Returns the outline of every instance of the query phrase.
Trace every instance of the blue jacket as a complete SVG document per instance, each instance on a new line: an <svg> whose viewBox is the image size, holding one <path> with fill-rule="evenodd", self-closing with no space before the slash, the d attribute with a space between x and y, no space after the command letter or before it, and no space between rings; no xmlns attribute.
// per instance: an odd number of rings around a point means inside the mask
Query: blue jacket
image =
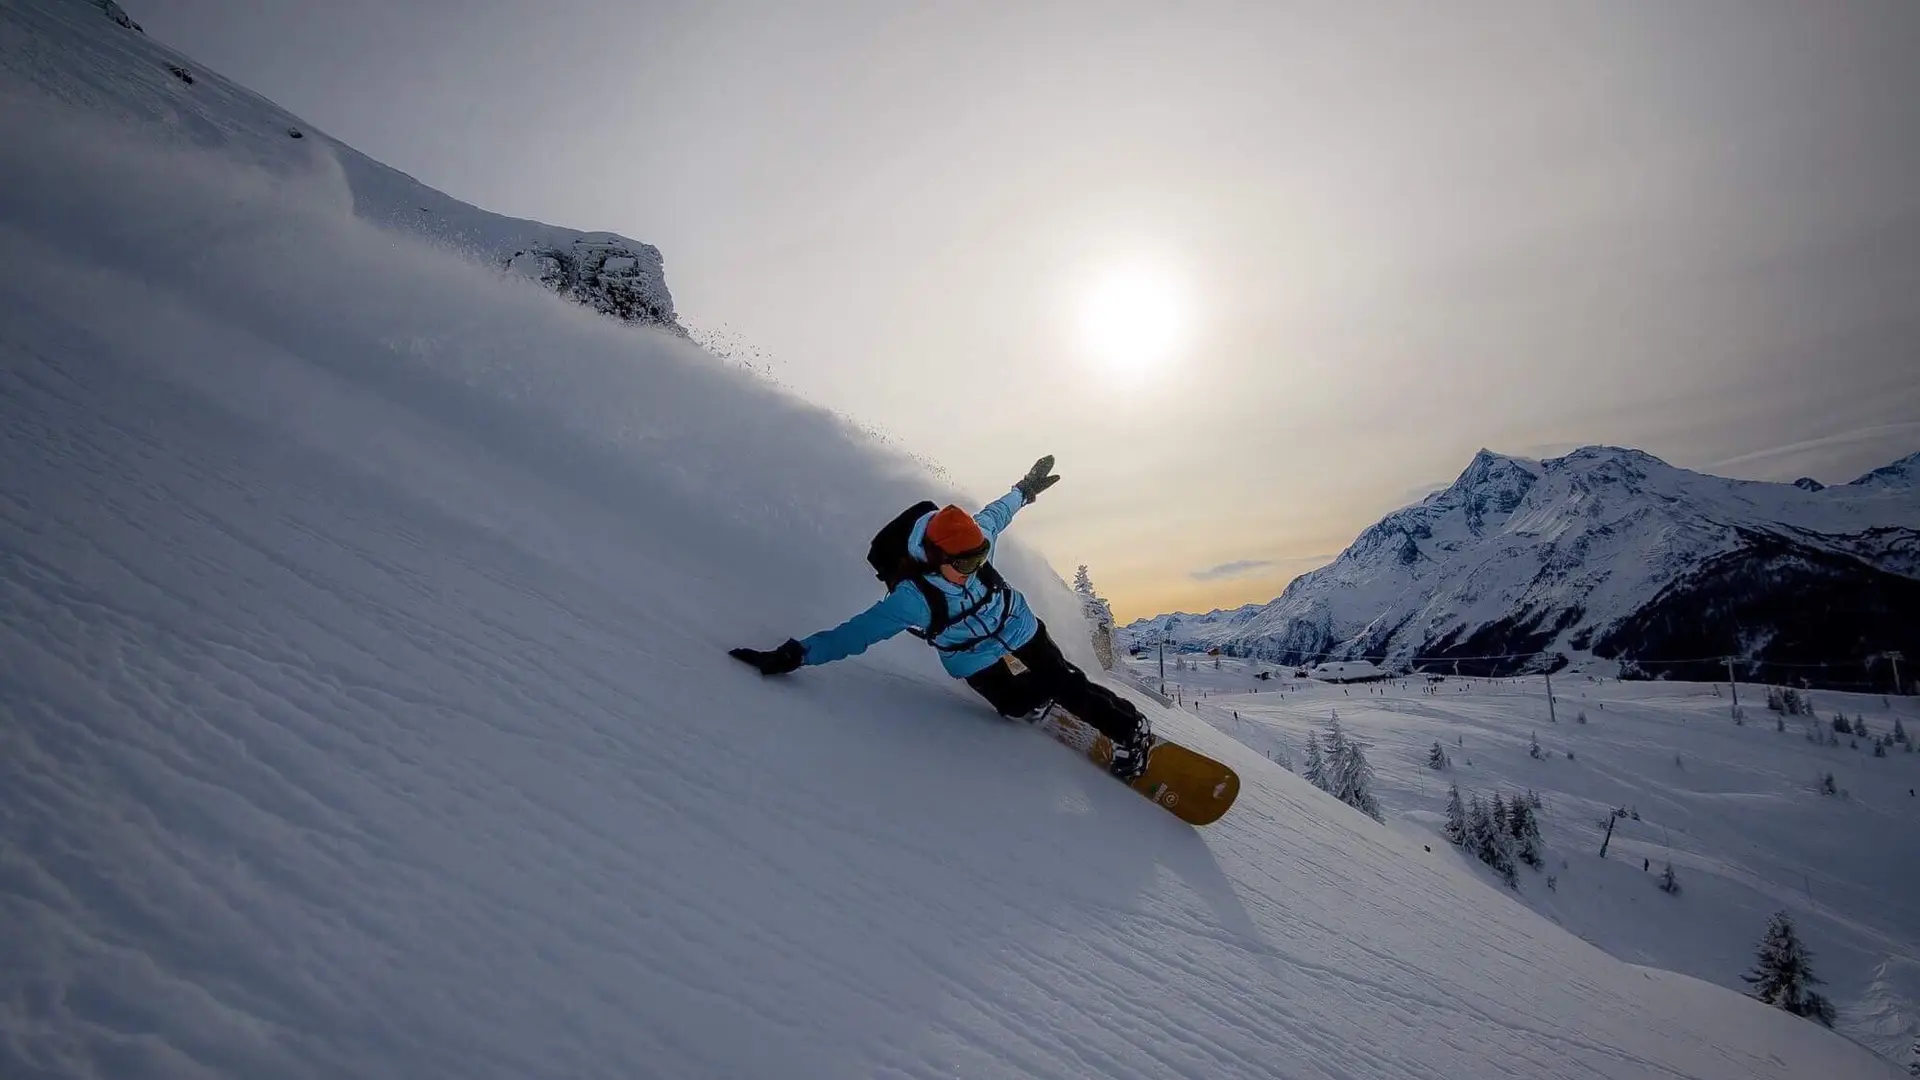
<svg viewBox="0 0 1920 1080"><path fill-rule="evenodd" d="M1033 639L1040 624L1022 595L1010 586L973 616L949 626L935 639L939 645L956 645L981 636L987 639L961 651L940 650L943 667L950 675L961 679L980 671ZM910 628L923 629L932 623L932 614L920 589L911 582L902 582L883 599L834 628L816 633L803 640L806 665L820 665L864 652L869 647ZM991 545L1026 502L1017 488L980 511L974 518ZM963 585L954 585L937 572L925 577L947 601L947 613L952 616L981 601L988 590L975 574ZM921 517L909 534L908 549L915 558L926 559L925 531L933 513Z"/></svg>

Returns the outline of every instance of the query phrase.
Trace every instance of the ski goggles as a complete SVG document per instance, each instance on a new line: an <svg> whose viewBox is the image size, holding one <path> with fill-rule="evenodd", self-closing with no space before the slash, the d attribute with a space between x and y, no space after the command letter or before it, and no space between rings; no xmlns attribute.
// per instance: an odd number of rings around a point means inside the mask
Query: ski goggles
<svg viewBox="0 0 1920 1080"><path fill-rule="evenodd" d="M946 565L953 567L957 572L967 575L975 574L988 560L990 552L990 546L984 546L972 552L951 556L945 560Z"/></svg>

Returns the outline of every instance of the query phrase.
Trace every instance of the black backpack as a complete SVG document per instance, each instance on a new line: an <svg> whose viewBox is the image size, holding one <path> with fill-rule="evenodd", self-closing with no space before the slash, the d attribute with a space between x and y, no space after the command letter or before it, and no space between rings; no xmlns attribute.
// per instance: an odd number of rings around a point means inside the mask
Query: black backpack
<svg viewBox="0 0 1920 1080"><path fill-rule="evenodd" d="M880 529L871 540L867 561L889 593L903 582L911 582L919 589L931 614L930 625L924 629L908 631L945 651L964 651L990 635L951 646L941 646L933 641L946 628L977 613L993 600L995 594L1007 588L1006 583L990 563L983 565L977 574L988 590L982 600L959 613L948 612L947 597L926 578L939 570L937 565L913 556L908 548L908 539L919 518L939 510L938 504L923 499L902 512ZM1003 608L1002 625L1012 610L1009 603Z"/></svg>

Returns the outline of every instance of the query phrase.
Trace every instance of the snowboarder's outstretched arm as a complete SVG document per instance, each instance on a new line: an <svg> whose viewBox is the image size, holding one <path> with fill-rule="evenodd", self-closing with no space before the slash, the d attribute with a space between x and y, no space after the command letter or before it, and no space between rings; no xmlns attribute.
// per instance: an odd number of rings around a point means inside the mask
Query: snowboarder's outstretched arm
<svg viewBox="0 0 1920 1080"><path fill-rule="evenodd" d="M815 633L802 641L806 665L820 665L862 653L871 646L909 629L928 626L932 617L926 601L917 588L903 583L881 600L833 628Z"/></svg>
<svg viewBox="0 0 1920 1080"><path fill-rule="evenodd" d="M863 611L832 628L818 632L803 640L790 639L777 650L765 652L745 648L730 650L731 655L768 675L785 674L803 666L824 664L863 652L868 648L905 630L928 625L932 615L918 589L903 584Z"/></svg>
<svg viewBox="0 0 1920 1080"><path fill-rule="evenodd" d="M1010 523L1015 514L1025 505L1025 498L1016 488L994 502L989 504L974 515L974 519L988 540L994 540Z"/></svg>
<svg viewBox="0 0 1920 1080"><path fill-rule="evenodd" d="M1059 475L1051 475L1054 462L1053 455L1048 455L1038 460L1033 467L1013 488L1007 495L984 508L975 517L975 521L990 540L994 538L1009 525L1013 517L1020 509L1034 501L1040 493L1059 481Z"/></svg>

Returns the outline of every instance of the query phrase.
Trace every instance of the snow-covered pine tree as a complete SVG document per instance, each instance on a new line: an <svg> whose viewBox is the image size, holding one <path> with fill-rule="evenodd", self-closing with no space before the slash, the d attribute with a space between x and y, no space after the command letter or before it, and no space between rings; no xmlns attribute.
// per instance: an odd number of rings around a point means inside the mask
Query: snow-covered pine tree
<svg viewBox="0 0 1920 1080"><path fill-rule="evenodd" d="M1493 815L1475 794L1469 806L1469 848L1478 858L1496 871L1509 886L1516 886L1517 878L1511 852L1511 839L1496 824ZM1499 796L1495 795L1495 806L1500 805Z"/></svg>
<svg viewBox="0 0 1920 1080"><path fill-rule="evenodd" d="M1443 836L1456 847L1463 846L1467 839L1468 827L1467 814L1462 802L1457 784L1450 786L1445 822L1443 826Z"/></svg>
<svg viewBox="0 0 1920 1080"><path fill-rule="evenodd" d="M1489 837L1492 831L1492 822L1486 806L1476 792L1469 797L1466 814L1466 839L1465 846L1469 852L1480 858L1484 858L1483 854L1490 842Z"/></svg>
<svg viewBox="0 0 1920 1080"><path fill-rule="evenodd" d="M1667 862L1658 880L1658 887L1665 892L1676 895L1680 892L1682 888L1678 885L1671 862Z"/></svg>
<svg viewBox="0 0 1920 1080"><path fill-rule="evenodd" d="M1099 596L1090 578L1088 567L1082 563L1077 569L1073 587L1081 600L1083 613L1090 622L1097 624L1114 625L1114 619L1109 602Z"/></svg>
<svg viewBox="0 0 1920 1080"><path fill-rule="evenodd" d="M1802 946L1794 932L1790 917L1785 911L1778 911L1771 917L1758 952L1758 959L1753 970L1741 977L1753 987L1753 996L1765 1003L1795 1014L1812 1018L1831 1028L1834 1016L1832 1003L1810 988L1824 982L1811 974L1811 953Z"/></svg>
<svg viewBox="0 0 1920 1080"><path fill-rule="evenodd" d="M1895 717L1893 724L1892 735L1895 742L1904 743L1908 742L1908 735L1899 717Z"/></svg>
<svg viewBox="0 0 1920 1080"><path fill-rule="evenodd" d="M1536 818L1528 801L1516 796L1509 805L1509 834L1512 838L1515 857L1521 862L1537 869L1542 865L1541 847L1542 843Z"/></svg>
<svg viewBox="0 0 1920 1080"><path fill-rule="evenodd" d="M1499 833L1510 834L1511 822L1510 815L1504 800L1500 794L1496 793L1493 798L1490 816L1494 827Z"/></svg>
<svg viewBox="0 0 1920 1080"><path fill-rule="evenodd" d="M1492 836L1492 851L1488 863L1509 887L1517 889L1517 871L1511 836L1496 832Z"/></svg>
<svg viewBox="0 0 1920 1080"><path fill-rule="evenodd" d="M1530 733L1530 757L1537 759L1542 759L1542 751L1537 739L1537 733Z"/></svg>
<svg viewBox="0 0 1920 1080"><path fill-rule="evenodd" d="M1336 762L1338 769L1337 785L1334 793L1339 799L1377 821L1382 820L1379 805L1371 790L1374 774L1360 743L1352 738L1343 738Z"/></svg>
<svg viewBox="0 0 1920 1080"><path fill-rule="evenodd" d="M1449 761L1440 743L1436 740L1431 747L1427 763L1429 768L1435 770L1443 770L1449 767Z"/></svg>
<svg viewBox="0 0 1920 1080"><path fill-rule="evenodd" d="M1077 569L1073 585L1074 590L1080 599L1083 617L1087 621L1096 656L1103 668L1111 669L1114 663L1114 638L1115 622L1109 603L1098 595L1091 581L1087 566L1082 563Z"/></svg>
<svg viewBox="0 0 1920 1080"><path fill-rule="evenodd" d="M1315 786L1324 788L1324 780L1327 769L1317 732L1310 732L1307 741L1305 766L1300 775Z"/></svg>
<svg viewBox="0 0 1920 1080"><path fill-rule="evenodd" d="M1317 785L1323 790L1340 798L1339 787L1342 776L1342 764L1347 740L1336 711L1332 711L1328 729L1323 738L1323 765Z"/></svg>

